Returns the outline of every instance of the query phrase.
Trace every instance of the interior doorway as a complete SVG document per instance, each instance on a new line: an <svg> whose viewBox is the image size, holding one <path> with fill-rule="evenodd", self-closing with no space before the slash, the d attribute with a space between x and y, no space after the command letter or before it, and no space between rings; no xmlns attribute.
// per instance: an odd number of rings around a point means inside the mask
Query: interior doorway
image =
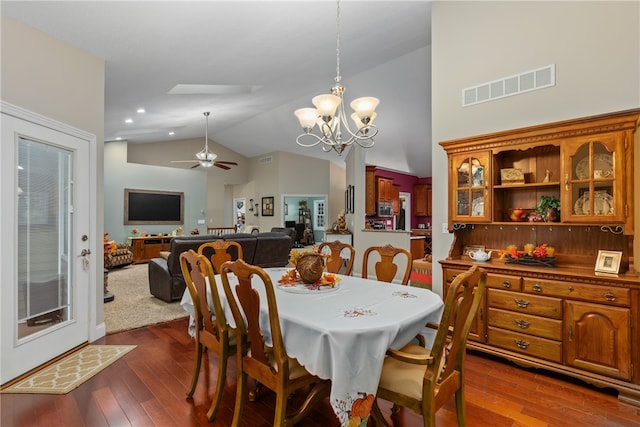
<svg viewBox="0 0 640 427"><path fill-rule="evenodd" d="M296 246L305 246L319 243L324 241L325 237L326 221L326 215L328 211L327 195L283 195L283 226L288 227L293 227L296 231Z"/></svg>
<svg viewBox="0 0 640 427"><path fill-rule="evenodd" d="M242 229L246 222L246 198L236 198L233 203L234 215L234 224L237 230Z"/></svg>
<svg viewBox="0 0 640 427"><path fill-rule="evenodd" d="M412 218L411 201L411 193L401 192L399 193L400 201L400 214L397 219L396 224L396 229L401 230L410 231L412 226L411 222Z"/></svg>

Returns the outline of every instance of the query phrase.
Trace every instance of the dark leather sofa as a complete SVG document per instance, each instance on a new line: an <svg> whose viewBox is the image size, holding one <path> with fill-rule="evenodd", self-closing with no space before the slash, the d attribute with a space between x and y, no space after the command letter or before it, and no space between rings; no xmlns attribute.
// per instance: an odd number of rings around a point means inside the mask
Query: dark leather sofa
<svg viewBox="0 0 640 427"><path fill-rule="evenodd" d="M179 257L181 253L190 249L197 250L200 245L206 242L218 240L231 240L236 241L242 246L243 258L246 262L265 268L272 267L282 267L287 265L292 244L292 238L286 234L278 232L267 232L258 234L236 233L221 236L205 235L183 236L172 238L168 258L154 258L149 261L148 268L149 287L152 295L164 301L169 302L181 299L186 287L180 266ZM231 250L232 258L238 258ZM210 253L205 252L203 254L209 257Z"/></svg>

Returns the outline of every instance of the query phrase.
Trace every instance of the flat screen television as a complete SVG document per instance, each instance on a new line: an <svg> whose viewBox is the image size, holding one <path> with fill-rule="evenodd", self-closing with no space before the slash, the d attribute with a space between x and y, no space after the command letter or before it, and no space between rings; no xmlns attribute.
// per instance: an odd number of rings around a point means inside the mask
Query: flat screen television
<svg viewBox="0 0 640 427"><path fill-rule="evenodd" d="M181 225L185 222L183 221L184 205L184 192L178 192L130 189L124 189L124 225L141 225L145 224L168 225Z"/></svg>

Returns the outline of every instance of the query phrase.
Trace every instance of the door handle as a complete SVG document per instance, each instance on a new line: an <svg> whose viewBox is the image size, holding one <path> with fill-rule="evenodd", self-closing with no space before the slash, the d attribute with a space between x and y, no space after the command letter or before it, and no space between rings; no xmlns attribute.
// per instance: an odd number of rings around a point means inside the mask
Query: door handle
<svg viewBox="0 0 640 427"><path fill-rule="evenodd" d="M80 257L86 256L91 254L91 250L89 249L82 249L82 250L79 256Z"/></svg>

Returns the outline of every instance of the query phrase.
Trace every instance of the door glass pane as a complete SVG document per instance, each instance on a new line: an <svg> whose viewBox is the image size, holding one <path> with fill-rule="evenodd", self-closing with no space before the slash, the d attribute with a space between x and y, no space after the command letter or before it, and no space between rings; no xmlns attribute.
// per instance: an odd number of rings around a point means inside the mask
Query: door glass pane
<svg viewBox="0 0 640 427"><path fill-rule="evenodd" d="M465 215L469 215L469 192L465 190L457 190L457 198L456 211L458 216Z"/></svg>
<svg viewBox="0 0 640 427"><path fill-rule="evenodd" d="M469 164L468 159L464 162L458 167L457 172L457 186L460 187L468 187L470 184L469 173L470 175L469 168Z"/></svg>
<svg viewBox="0 0 640 427"><path fill-rule="evenodd" d="M480 164L478 159L472 159L472 187L484 187L484 167Z"/></svg>
<svg viewBox="0 0 640 427"><path fill-rule="evenodd" d="M18 229L18 287L17 312L18 337L22 338L69 319L72 315L71 296L72 271L69 256L70 251L71 213L71 166L72 156L71 151L36 141L20 138L18 144L18 199L17 203Z"/></svg>

